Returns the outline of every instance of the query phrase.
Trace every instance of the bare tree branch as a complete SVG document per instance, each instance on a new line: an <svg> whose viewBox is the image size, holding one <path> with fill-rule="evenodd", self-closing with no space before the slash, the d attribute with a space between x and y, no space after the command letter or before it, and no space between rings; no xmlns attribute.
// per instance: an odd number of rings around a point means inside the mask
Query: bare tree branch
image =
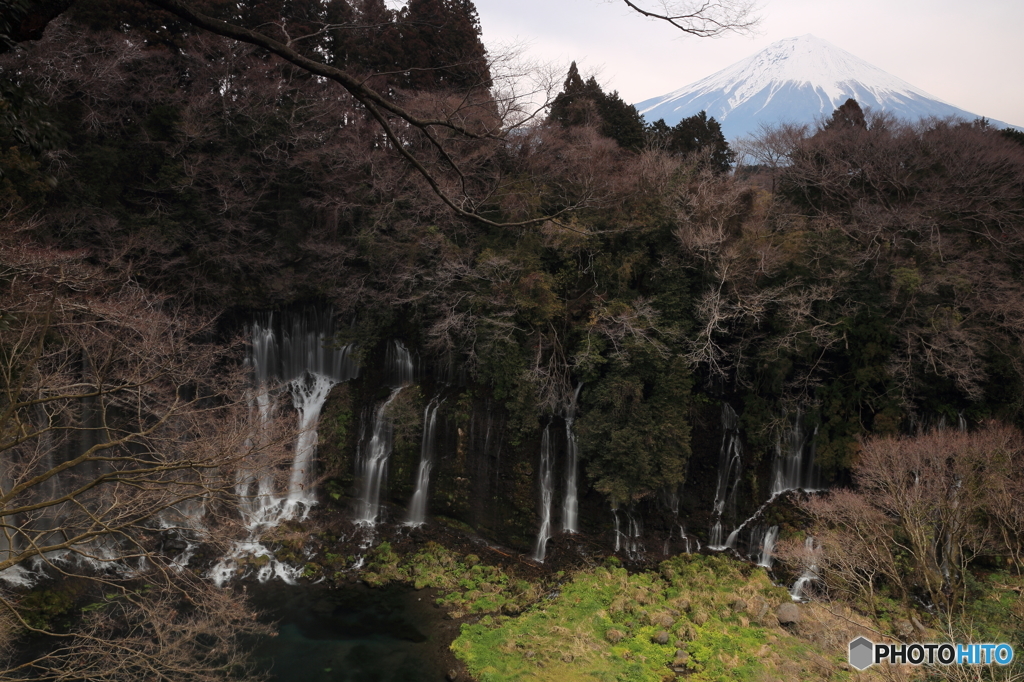
<svg viewBox="0 0 1024 682"><path fill-rule="evenodd" d="M646 17L665 21L683 32L697 37L708 38L718 37L726 33L750 33L760 21L759 17L753 14L756 10L756 3L743 0L683 0L660 0L654 3L656 9L647 9L641 1L623 0L627 6Z"/></svg>

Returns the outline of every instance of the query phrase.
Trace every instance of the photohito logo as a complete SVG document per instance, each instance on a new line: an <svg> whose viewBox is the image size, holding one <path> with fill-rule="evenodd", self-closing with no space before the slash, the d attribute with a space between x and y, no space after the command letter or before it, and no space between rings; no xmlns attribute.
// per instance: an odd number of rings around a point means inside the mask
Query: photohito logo
<svg viewBox="0 0 1024 682"><path fill-rule="evenodd" d="M858 670L863 670L875 664L884 662L916 665L931 664L951 665L956 664L965 665L1008 664L1014 659L1014 649L1007 643L957 644L948 643L876 644L864 637L859 637L849 643L849 664Z"/></svg>

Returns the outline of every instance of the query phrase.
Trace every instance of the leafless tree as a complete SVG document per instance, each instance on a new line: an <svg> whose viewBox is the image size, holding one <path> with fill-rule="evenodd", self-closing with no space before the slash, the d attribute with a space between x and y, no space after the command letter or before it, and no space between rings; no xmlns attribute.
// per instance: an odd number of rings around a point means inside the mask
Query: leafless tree
<svg viewBox="0 0 1024 682"><path fill-rule="evenodd" d="M973 433L939 429L919 436L877 438L866 441L855 469L856 491L836 491L825 497L813 497L800 504L814 522L811 531L823 546L820 565L822 578L832 591L862 598L871 605L878 584L882 581L905 599L920 591L945 614L963 611L965 576L970 562L980 554L992 552L1017 556L1018 541L1001 542L1014 532L1020 512L1020 501L1008 501L1005 494L1020 482L1024 441L1018 429L991 423Z"/></svg>
<svg viewBox="0 0 1024 682"><path fill-rule="evenodd" d="M104 595L71 634L52 633L58 643L44 657L27 660L15 649L0 664L3 679L192 680L227 679L245 672L239 637L263 631L246 607L226 594L218 594L181 572L173 552L161 547L168 532L224 547L236 524L235 485L238 471L272 463L276 442L256 437L244 396L245 378L232 368L231 349L212 343L210 322L188 313L169 298L148 294L123 275L87 263L81 252L63 252L34 242L26 225L9 218L0 228L0 572L0 608L10 636L47 630L26 620L17 596L4 583L31 575L77 575L98 585L93 595Z"/></svg>

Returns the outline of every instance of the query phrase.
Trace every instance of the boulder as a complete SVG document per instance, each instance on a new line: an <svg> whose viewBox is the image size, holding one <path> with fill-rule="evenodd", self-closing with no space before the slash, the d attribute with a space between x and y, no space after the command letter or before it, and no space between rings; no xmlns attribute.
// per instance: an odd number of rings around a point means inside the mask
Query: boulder
<svg viewBox="0 0 1024 682"><path fill-rule="evenodd" d="M800 611L796 603L788 602L780 605L775 613L781 625L788 625L798 623L801 617Z"/></svg>
<svg viewBox="0 0 1024 682"><path fill-rule="evenodd" d="M908 620L897 620L894 625L899 637L905 640L909 638L913 635L915 630L913 624Z"/></svg>

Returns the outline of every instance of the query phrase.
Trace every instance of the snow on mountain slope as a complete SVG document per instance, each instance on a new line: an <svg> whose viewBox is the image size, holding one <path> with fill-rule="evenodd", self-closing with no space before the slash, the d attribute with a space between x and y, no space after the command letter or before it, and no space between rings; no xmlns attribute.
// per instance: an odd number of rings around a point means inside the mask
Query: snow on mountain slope
<svg viewBox="0 0 1024 682"><path fill-rule="evenodd" d="M641 102L635 105L649 123L664 118L669 125L703 110L720 122L725 136L732 139L755 132L759 123L795 122L810 123L827 116L851 96L864 108L885 111L909 120L932 116L940 117L957 116L971 121L979 116L953 106L821 39L809 34L803 36L781 40L752 56L695 83L665 95ZM992 121L996 127L1007 127L1002 121Z"/></svg>

